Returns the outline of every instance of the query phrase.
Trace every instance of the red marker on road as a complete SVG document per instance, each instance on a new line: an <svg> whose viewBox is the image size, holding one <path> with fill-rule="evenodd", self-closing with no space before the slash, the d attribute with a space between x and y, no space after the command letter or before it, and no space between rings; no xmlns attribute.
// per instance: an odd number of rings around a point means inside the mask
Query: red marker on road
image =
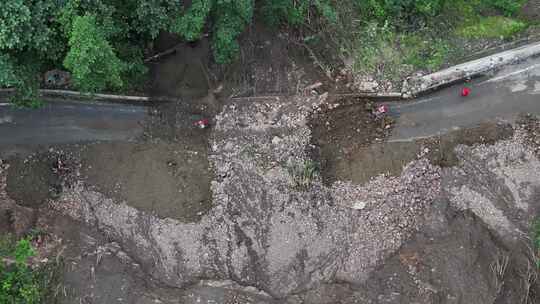
<svg viewBox="0 0 540 304"><path fill-rule="evenodd" d="M465 87L465 88L462 89L461 94L462 97L467 97L471 92L470 88Z"/></svg>
<svg viewBox="0 0 540 304"><path fill-rule="evenodd" d="M388 111L388 107L386 105L382 105L377 108L377 112L380 114L386 114Z"/></svg>
<svg viewBox="0 0 540 304"><path fill-rule="evenodd" d="M202 129L204 129L208 127L209 125L209 120L205 118L206 119L201 119L195 122L194 125Z"/></svg>

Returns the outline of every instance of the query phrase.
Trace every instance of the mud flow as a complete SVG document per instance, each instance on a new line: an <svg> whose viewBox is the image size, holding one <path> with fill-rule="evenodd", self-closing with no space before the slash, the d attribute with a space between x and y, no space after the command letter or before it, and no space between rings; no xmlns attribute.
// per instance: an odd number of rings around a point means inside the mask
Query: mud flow
<svg viewBox="0 0 540 304"><path fill-rule="evenodd" d="M325 183L330 184L338 180L361 184L380 174L400 175L404 166L421 155L429 158L432 164L447 167L457 165L457 159L454 153L454 148L458 145L473 145L479 143L491 144L499 140L510 138L513 133L512 127L508 125L495 123L485 123L472 128L458 130L439 136L419 140L403 142L388 142L384 139L390 134L392 126L392 119L382 120L375 117L371 112L372 105L369 101L357 100L352 103L345 100L345 104L333 109L327 109L320 113L312 116L310 124L313 132L312 143L316 148L316 157L320 158L322 174Z"/></svg>

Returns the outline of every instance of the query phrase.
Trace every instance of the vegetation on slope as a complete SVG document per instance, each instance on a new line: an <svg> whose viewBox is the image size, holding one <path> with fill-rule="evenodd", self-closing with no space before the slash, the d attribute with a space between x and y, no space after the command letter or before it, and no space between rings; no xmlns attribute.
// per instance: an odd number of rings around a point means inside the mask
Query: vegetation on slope
<svg viewBox="0 0 540 304"><path fill-rule="evenodd" d="M194 0L190 1L174 0L71 0L61 1L39 0L11 0L0 2L0 87L17 87L19 94L17 99L23 102L34 100L40 73L53 68L66 68L73 74L75 88L88 92L129 90L138 85L147 71L143 59L149 44L162 32L176 33L187 41L196 41L208 32L212 42L214 60L221 65L235 61L239 52L238 38L255 19L260 19L270 26L302 31L306 43L319 43L330 40L339 56L353 58L355 70L367 72L381 72L381 64L387 67L386 73L398 75L415 68L437 69L452 52L451 38L476 39L498 37L506 38L524 29L528 24L514 19L523 4L523 0L344 0Z"/></svg>
<svg viewBox="0 0 540 304"><path fill-rule="evenodd" d="M16 242L10 235L0 236L0 303L29 304L54 303L56 298L55 291L55 285L58 281L59 277L59 269L57 264L53 263L48 263L31 266L30 259L36 255L35 249L32 246L30 238L23 238Z"/></svg>

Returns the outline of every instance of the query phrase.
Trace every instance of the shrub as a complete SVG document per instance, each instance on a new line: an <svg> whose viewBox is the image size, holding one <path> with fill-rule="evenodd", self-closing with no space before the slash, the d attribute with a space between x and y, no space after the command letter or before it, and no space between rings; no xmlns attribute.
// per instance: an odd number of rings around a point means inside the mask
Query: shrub
<svg viewBox="0 0 540 304"><path fill-rule="evenodd" d="M214 21L212 43L216 62L223 64L231 62L237 55L239 51L239 46L236 38L243 32L245 28L252 20L253 8L253 1L249 0L218 0L216 2L213 19Z"/></svg>
<svg viewBox="0 0 540 304"><path fill-rule="evenodd" d="M361 32L360 38L357 42L355 58L355 64L354 69L357 71L371 74L375 74L379 72L383 72L391 77L398 73L396 69L400 68L402 61L402 56L399 50L396 46L397 35L392 26L387 23L381 26L375 21L364 26ZM381 65L385 65L384 71L380 71Z"/></svg>
<svg viewBox="0 0 540 304"><path fill-rule="evenodd" d="M287 0L266 0L262 2L261 9L262 14L266 22L271 25L276 26L282 23L285 23L291 26L298 26L307 22L309 10L313 8L313 9L327 20L331 22L337 22L337 16L336 11L329 0L318 0L314 1L306 0L295 1Z"/></svg>
<svg viewBox="0 0 540 304"><path fill-rule="evenodd" d="M11 87L17 84L19 80L16 74L16 67L13 59L9 56L4 54L0 54L0 87Z"/></svg>
<svg viewBox="0 0 540 304"><path fill-rule="evenodd" d="M58 282L61 274L59 265L55 262L50 262L46 264L34 267L29 267L28 260L35 255L35 251L31 244L30 238L23 238L17 242L9 235L0 236L0 303L19 304L29 304L56 303L56 295L53 289Z"/></svg>
<svg viewBox="0 0 540 304"><path fill-rule="evenodd" d="M170 28L172 32L179 34L187 40L192 41L199 39L201 36L213 3L209 0L193 0L190 7L186 10L184 14L175 20L174 21Z"/></svg>
<svg viewBox="0 0 540 304"><path fill-rule="evenodd" d="M14 249L10 252L9 248L5 250L7 254L1 257L15 260L9 265L4 265L4 262L0 263L0 303L12 303L39 304L41 298L39 285L34 274L29 266L27 266L27 260L35 254L33 249L28 239L21 239L16 245Z"/></svg>
<svg viewBox="0 0 540 304"><path fill-rule="evenodd" d="M23 63L19 63L11 56L0 54L0 87L8 87L15 88L15 93L10 100L14 105L21 107L38 108L44 104L38 99L39 81L37 75L39 68L39 63L34 60L28 60Z"/></svg>

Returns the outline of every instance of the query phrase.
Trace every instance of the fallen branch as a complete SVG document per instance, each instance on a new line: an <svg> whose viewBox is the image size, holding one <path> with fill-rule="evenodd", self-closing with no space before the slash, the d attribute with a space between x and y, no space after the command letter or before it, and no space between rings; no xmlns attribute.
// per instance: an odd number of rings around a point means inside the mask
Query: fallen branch
<svg viewBox="0 0 540 304"><path fill-rule="evenodd" d="M148 63L149 62L158 60L162 58L163 57L176 53L178 45L175 45L175 46L162 52L156 54L148 58L144 59L144 63Z"/></svg>

